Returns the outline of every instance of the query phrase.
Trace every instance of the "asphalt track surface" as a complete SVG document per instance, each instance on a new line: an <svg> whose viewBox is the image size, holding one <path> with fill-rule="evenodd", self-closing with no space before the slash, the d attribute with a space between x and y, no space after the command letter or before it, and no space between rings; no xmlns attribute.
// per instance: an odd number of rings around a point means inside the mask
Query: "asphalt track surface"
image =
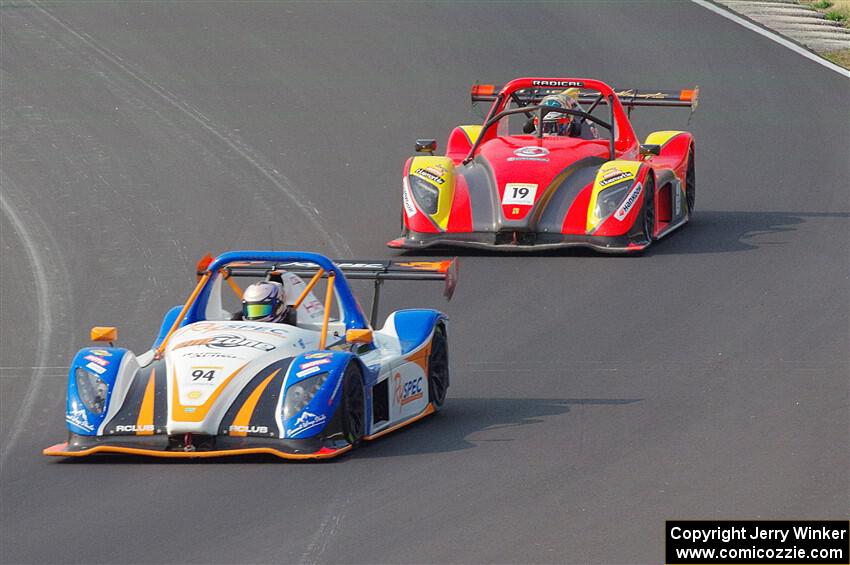
<svg viewBox="0 0 850 565"><path fill-rule="evenodd" d="M690 2L522 3L0 3L2 262L0 557L4 563L443 563L660 563L665 518L846 518L850 506L848 392L850 81ZM692 224L639 257L612 257L583 252L508 256L464 253L456 299L445 305L432 285L387 285L383 309L438 305L450 315L452 385L445 411L328 464L290 464L267 458L178 463L105 456L69 462L40 456L40 449L64 438L65 367L93 324L118 324L121 345L146 350L166 309L183 301L193 285L193 262L207 251L274 246L362 258L393 256L383 243L398 234L400 169L417 136L445 140L452 125L481 121L468 107L468 88L475 80L501 82L523 75L593 76L620 87L677 88L701 85L702 101L689 126L682 110L639 109L633 116L641 137L655 129L691 129L697 139L698 212Z"/></svg>

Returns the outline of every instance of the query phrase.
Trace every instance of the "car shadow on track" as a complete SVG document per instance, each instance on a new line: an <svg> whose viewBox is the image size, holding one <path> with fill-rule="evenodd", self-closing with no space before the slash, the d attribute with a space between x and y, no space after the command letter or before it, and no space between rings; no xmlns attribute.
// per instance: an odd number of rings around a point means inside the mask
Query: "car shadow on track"
<svg viewBox="0 0 850 565"><path fill-rule="evenodd" d="M557 399L523 398L453 398L449 397L442 412L424 419L374 442L366 442L357 450L351 453L352 458L392 457L428 453L439 453L463 450L476 447L479 442L504 442L515 441L507 437L498 439L471 438L476 432L497 431L510 437L512 428L525 426L546 425L546 418L566 414L575 406L618 406L641 402L640 398L579 398Z"/></svg>
<svg viewBox="0 0 850 565"><path fill-rule="evenodd" d="M472 439L468 437L478 432L497 430L503 432L519 426L545 425L545 418L567 414L573 406L618 406L641 402L640 398L578 398L558 399L512 398L449 398L444 408L440 413L425 418L377 440L363 443L355 450L336 458L317 461L283 460L275 456L262 454L199 459L171 459L119 454L100 454L79 458L57 459L54 463L62 465L176 465L267 464L271 463L292 464L328 464L341 463L350 458L372 458L458 451L476 447L476 442L513 441L509 439Z"/></svg>
<svg viewBox="0 0 850 565"><path fill-rule="evenodd" d="M522 257L572 257L625 258L658 255L716 253L747 251L770 245L783 245L789 241L793 232L806 222L828 219L849 219L850 214L837 212L783 212L703 211L698 210L689 223L653 244L644 252L624 254L608 254L581 247L534 251L492 251L484 249L460 248L429 248L422 250L404 252L402 256L444 256L497 257L501 256Z"/></svg>
<svg viewBox="0 0 850 565"><path fill-rule="evenodd" d="M850 214L835 212L788 212L698 211L693 218L686 226L652 245L646 252L646 256L657 255L690 254L735 252L752 250L766 246L786 245L797 237L794 233L806 223L833 219L844 220L850 219Z"/></svg>

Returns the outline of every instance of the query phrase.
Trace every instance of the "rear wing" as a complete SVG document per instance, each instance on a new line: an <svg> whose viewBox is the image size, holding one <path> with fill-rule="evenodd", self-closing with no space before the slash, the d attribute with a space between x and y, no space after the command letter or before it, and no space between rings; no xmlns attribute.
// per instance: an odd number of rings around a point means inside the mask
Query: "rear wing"
<svg viewBox="0 0 850 565"><path fill-rule="evenodd" d="M334 266L345 275L346 280L374 280L374 293L370 319L370 323L374 326L378 313L380 290L383 281L392 280L422 281L429 280L440 280L445 282L443 294L447 300L451 300L458 280L458 266L457 257L449 260L434 261L424 260L399 261L387 260L333 260ZM277 271L286 271L302 277L315 277L322 268L315 263L298 261L281 262L251 261L232 263L223 268L225 277L253 277L269 275Z"/></svg>
<svg viewBox="0 0 850 565"><path fill-rule="evenodd" d="M672 107L686 107L694 111L698 106L699 86L692 89L676 90L640 90L636 89L614 90L622 105L630 110L634 107L641 106ZM510 96L521 105L530 105L541 101L544 96L563 92L564 88L529 88L516 91ZM471 90L471 103L482 102L491 102L496 100L503 87L502 85L486 84L474 84ZM599 102L600 95L597 91L589 92L580 92L579 103L606 103L603 97Z"/></svg>

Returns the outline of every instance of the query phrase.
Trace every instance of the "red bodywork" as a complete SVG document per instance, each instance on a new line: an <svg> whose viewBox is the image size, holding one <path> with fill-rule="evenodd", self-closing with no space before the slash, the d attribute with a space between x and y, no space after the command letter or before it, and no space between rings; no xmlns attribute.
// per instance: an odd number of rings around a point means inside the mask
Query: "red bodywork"
<svg viewBox="0 0 850 565"><path fill-rule="evenodd" d="M403 236L388 243L391 247L422 248L434 245L458 245L513 250L582 245L605 251L636 251L687 222L693 210L693 170L688 184L688 170L693 154L693 138L688 132L659 132L648 137L658 155L642 150L623 105L684 106L696 107L696 91L628 92L630 99L599 80L579 78L518 78L498 90L490 85L475 85L472 100L493 100L480 136L469 126L456 127L449 136L445 157L454 168L450 212L446 214L427 214L410 185L411 165L417 157L409 158L404 168L406 199L402 214ZM527 135L499 135L498 122L487 127L488 122L507 109L515 93L529 93L529 108L535 103L536 92L557 91L569 88L581 89L580 101L585 108L599 95L602 101L594 118L604 109L613 139ZM596 173L614 159L635 169L629 178L634 189L622 192L624 200L617 211L594 225L590 208L595 193L603 193L602 185L595 187ZM505 193L516 189L534 191L533 197L517 202ZM645 202L649 187L654 184L652 203ZM435 190L445 190L441 185L432 183Z"/></svg>

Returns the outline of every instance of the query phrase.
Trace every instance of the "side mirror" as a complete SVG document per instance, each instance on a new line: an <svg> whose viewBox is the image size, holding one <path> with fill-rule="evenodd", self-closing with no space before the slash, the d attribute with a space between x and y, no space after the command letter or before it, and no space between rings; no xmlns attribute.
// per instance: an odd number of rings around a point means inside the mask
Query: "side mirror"
<svg viewBox="0 0 850 565"><path fill-rule="evenodd" d="M97 342L109 342L111 346L113 342L117 341L118 332L116 327L102 327L96 326L91 329L90 334L90 340Z"/></svg>
<svg viewBox="0 0 850 565"><path fill-rule="evenodd" d="M646 156L653 155L657 156L660 155L661 145L645 145L641 144L640 147L640 152L641 156Z"/></svg>
<svg viewBox="0 0 850 565"><path fill-rule="evenodd" d="M346 331L346 340L348 343L371 344L373 341L373 332L369 329L350 329Z"/></svg>
<svg viewBox="0 0 850 565"><path fill-rule="evenodd" d="M436 140L432 139L417 139L415 145L415 151L418 153L429 153L431 156L436 151L437 147Z"/></svg>

